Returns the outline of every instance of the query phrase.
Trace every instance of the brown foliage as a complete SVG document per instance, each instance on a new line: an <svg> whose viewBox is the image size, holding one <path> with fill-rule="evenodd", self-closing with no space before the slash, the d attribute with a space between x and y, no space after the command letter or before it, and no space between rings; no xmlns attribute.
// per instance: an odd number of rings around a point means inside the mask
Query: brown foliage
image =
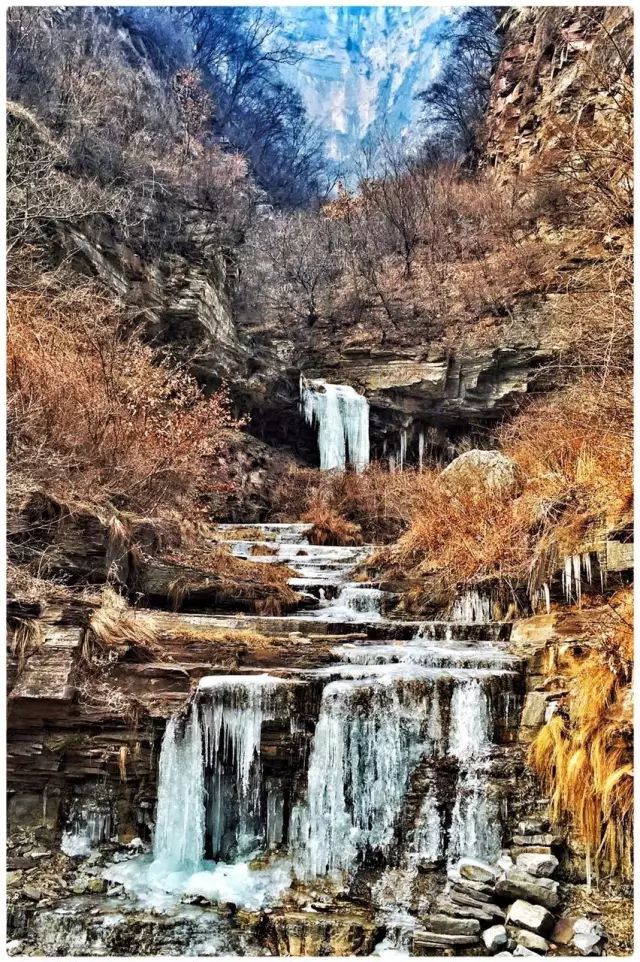
<svg viewBox="0 0 640 962"><path fill-rule="evenodd" d="M10 466L16 481L21 474L63 492L66 499L102 500L116 496L123 505L145 510L191 499L226 480L218 460L230 432L240 425L232 419L224 392L205 398L191 377L143 343L135 332L127 331L111 303L87 286L68 293L10 295L8 306L8 361Z"/></svg>
<svg viewBox="0 0 640 962"><path fill-rule="evenodd" d="M396 539L410 523L416 499L428 483L427 476L414 471L391 474L382 464L372 463L361 473L320 472L312 469L293 469L282 478L274 495L275 517L286 522L303 518L314 521L319 511L357 526L363 538L369 543L384 543Z"/></svg>

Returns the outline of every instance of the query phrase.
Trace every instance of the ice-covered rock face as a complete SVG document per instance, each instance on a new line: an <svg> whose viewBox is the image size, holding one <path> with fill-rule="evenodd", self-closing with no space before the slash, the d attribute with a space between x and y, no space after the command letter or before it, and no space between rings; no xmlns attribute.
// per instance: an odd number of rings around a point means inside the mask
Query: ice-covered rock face
<svg viewBox="0 0 640 962"><path fill-rule="evenodd" d="M299 90L311 119L317 123L327 139L327 148L330 158L338 163L353 162L362 144L374 140L384 125L394 142L409 138L416 130L421 107L415 96L439 71L442 56L436 44L448 20L448 7L279 7L283 27L277 38L290 41L303 57L296 65L281 67L284 77Z"/></svg>

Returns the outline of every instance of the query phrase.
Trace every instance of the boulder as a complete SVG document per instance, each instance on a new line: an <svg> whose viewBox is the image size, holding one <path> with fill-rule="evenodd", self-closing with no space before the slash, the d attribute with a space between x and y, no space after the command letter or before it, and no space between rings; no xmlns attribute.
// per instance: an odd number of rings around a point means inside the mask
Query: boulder
<svg viewBox="0 0 640 962"><path fill-rule="evenodd" d="M471 918L467 919L455 918L445 915L433 914L428 919L428 926L432 932L451 935L479 935L480 931L480 921Z"/></svg>
<svg viewBox="0 0 640 962"><path fill-rule="evenodd" d="M561 902L557 882L547 878L537 878L516 868L508 871L505 877L498 880L496 887L497 894L511 898L522 899L542 905L550 909L554 908Z"/></svg>
<svg viewBox="0 0 640 962"><path fill-rule="evenodd" d="M602 954L605 935L604 930L600 922L590 920L585 917L581 917L576 920L573 927L574 934L571 943L578 951L583 956L598 956Z"/></svg>
<svg viewBox="0 0 640 962"><path fill-rule="evenodd" d="M473 882L485 883L494 883L499 873L498 869L494 866L486 862L476 859L467 858L461 860L458 864L458 872L463 879L467 879Z"/></svg>
<svg viewBox="0 0 640 962"><path fill-rule="evenodd" d="M497 951L506 947L508 940L507 931L503 925L495 925L486 929L482 934L483 941L488 951L493 954Z"/></svg>
<svg viewBox="0 0 640 962"><path fill-rule="evenodd" d="M517 927L520 927L541 935L545 935L550 932L554 924L554 919L550 912L546 910L543 906L533 904L522 899L518 899L508 908L507 918L507 922Z"/></svg>
<svg viewBox="0 0 640 962"><path fill-rule="evenodd" d="M552 855L526 853L518 856L516 860L517 868L535 877L551 877L559 865L558 859Z"/></svg>
<svg viewBox="0 0 640 962"><path fill-rule="evenodd" d="M472 488L489 488L495 490L516 489L518 481L518 469L516 463L510 458L500 452L475 449L457 456L442 472L442 476L447 482L459 487Z"/></svg>
<svg viewBox="0 0 640 962"><path fill-rule="evenodd" d="M548 941L540 935L525 929L512 929L511 932L514 936L516 943L537 952L547 952L550 946Z"/></svg>

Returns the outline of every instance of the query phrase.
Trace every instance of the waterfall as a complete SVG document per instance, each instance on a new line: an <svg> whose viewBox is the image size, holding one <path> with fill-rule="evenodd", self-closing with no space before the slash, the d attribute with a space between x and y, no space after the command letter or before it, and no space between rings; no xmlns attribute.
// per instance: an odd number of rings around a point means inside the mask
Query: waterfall
<svg viewBox="0 0 640 962"><path fill-rule="evenodd" d="M349 386L330 384L321 380L307 381L302 376L300 382L301 404L307 424L317 427L321 470L337 469L344 470L349 463L358 471L362 471L369 463L369 407L367 399Z"/></svg>
<svg viewBox="0 0 640 962"><path fill-rule="evenodd" d="M353 870L369 848L386 854L391 845L397 820L405 797L409 775L422 754L436 750L424 728L429 718L429 703L423 686L414 687L410 676L391 683L382 674L378 679L342 680L329 683L323 691L319 721L316 727L309 766L306 804L295 808L292 819L292 833L296 872L304 878Z"/></svg>
<svg viewBox="0 0 640 962"><path fill-rule="evenodd" d="M451 709L449 752L459 760L459 771L449 839L448 858L451 863L463 856L490 859L497 858L500 852L501 832L498 814L487 795L488 772L487 767L487 754L491 744L492 723L489 699L479 679L457 682L452 698Z"/></svg>
<svg viewBox="0 0 640 962"><path fill-rule="evenodd" d="M194 870L203 859L205 844L203 760L202 749L202 734L196 707L193 707L185 723L175 717L168 722L163 739L159 767L159 787L154 844L154 858L175 867Z"/></svg>
<svg viewBox="0 0 640 962"><path fill-rule="evenodd" d="M310 613L311 617L320 618L327 621L347 622L354 621L362 621L367 622L380 620L382 617L381 608L387 593L379 589L354 583L345 585L335 599L324 603L319 609Z"/></svg>

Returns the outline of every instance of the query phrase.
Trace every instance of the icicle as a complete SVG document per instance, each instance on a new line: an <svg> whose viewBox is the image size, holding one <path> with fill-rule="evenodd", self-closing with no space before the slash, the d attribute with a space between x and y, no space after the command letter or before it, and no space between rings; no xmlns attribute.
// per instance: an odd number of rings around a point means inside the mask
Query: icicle
<svg viewBox="0 0 640 962"><path fill-rule="evenodd" d="M423 469L424 455L424 448L425 442L424 431L422 428L419 433L418 446L419 468L421 473Z"/></svg>
<svg viewBox="0 0 640 962"><path fill-rule="evenodd" d="M491 597L487 595L481 595L476 589L466 591L455 599L451 611L450 620L456 622L489 623L492 619L492 604Z"/></svg>
<svg viewBox="0 0 640 962"><path fill-rule="evenodd" d="M307 382L302 376L300 381L301 405L307 423L317 427L321 470L344 470L348 462L360 472L369 464L369 407L367 399L349 386L330 384L320 380Z"/></svg>
<svg viewBox="0 0 640 962"><path fill-rule="evenodd" d="M175 717L168 722L163 739L159 767L159 781L158 800L154 841L154 857L178 868L195 869L204 856L205 824L202 737L197 708L193 707L181 733L181 721Z"/></svg>
<svg viewBox="0 0 640 962"><path fill-rule="evenodd" d="M579 606L581 603L581 556L575 553L572 557L573 576L575 584L576 598Z"/></svg>
<svg viewBox="0 0 640 962"><path fill-rule="evenodd" d="M550 590L549 585L546 581L542 586L542 590L547 614L551 613L551 605Z"/></svg>
<svg viewBox="0 0 640 962"><path fill-rule="evenodd" d="M564 593L567 603L571 603L572 597L572 556L565 556L564 560L563 583Z"/></svg>
<svg viewBox="0 0 640 962"><path fill-rule="evenodd" d="M207 771L207 832L214 857L242 854L252 850L258 842L263 841L266 830L261 810L261 789L262 773L260 751L262 725L264 721L287 713L287 682L264 674L252 676L212 676L201 679L199 689Z"/></svg>
<svg viewBox="0 0 640 962"><path fill-rule="evenodd" d="M407 440L407 434L406 430L402 430L400 436L399 466L400 472L404 471L405 462L406 464Z"/></svg>
<svg viewBox="0 0 640 962"><path fill-rule="evenodd" d="M585 575L587 581L591 586L592 582L592 573L591 556L589 552L587 552L582 555L582 564Z"/></svg>

